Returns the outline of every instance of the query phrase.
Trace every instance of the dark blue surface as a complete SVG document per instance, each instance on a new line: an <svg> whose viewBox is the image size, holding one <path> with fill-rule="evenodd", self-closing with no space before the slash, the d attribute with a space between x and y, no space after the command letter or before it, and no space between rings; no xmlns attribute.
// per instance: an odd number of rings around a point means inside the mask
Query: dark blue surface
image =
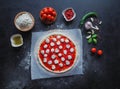
<svg viewBox="0 0 120 89"><path fill-rule="evenodd" d="M120 34L120 8L119 10L120 1L118 0L0 0L0 89L120 89L120 37L119 32ZM99 18L103 21L99 34L101 38L99 41L98 45L95 46L98 48L102 48L104 52L104 55L100 57L95 56L91 56L89 53L90 48L94 46L92 45L88 45L85 38L85 31L82 30L83 34L84 50L84 75L82 76L79 75L75 76L56 78L39 80L31 81L30 76L30 55L29 55L31 43L31 32L35 32L39 31L48 30L54 28L61 27L69 29L70 28L79 28L79 22L82 17L85 13L89 12L91 11L95 11L99 14ZM23 33L23 32L18 31L15 27L13 22L14 20L15 15L21 11L27 11L31 13L32 13L35 18L36 22L35 21L35 26L31 31ZM39 11L46 6L51 6L57 10L58 16L56 21L53 25L49 26L47 26L41 23L39 17ZM63 9L67 8L68 7L73 7L76 12L77 16L74 21L73 20L70 24L65 22L61 13ZM24 44L22 47L18 48L12 48L10 42L10 36L16 33L21 33L23 36L24 40Z"/></svg>

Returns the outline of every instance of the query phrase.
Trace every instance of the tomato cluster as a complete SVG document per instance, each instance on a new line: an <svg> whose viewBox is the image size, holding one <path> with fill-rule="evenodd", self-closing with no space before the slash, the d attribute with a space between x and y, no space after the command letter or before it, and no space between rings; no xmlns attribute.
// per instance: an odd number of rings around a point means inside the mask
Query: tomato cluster
<svg viewBox="0 0 120 89"><path fill-rule="evenodd" d="M51 7L46 7L44 8L40 11L40 17L42 21L46 24L50 24L54 22L55 21L57 16L57 12L55 11L56 10Z"/></svg>
<svg viewBox="0 0 120 89"><path fill-rule="evenodd" d="M69 21L74 15L74 13L72 9L67 9L69 10L66 10L64 14L65 14L66 17Z"/></svg>
<svg viewBox="0 0 120 89"><path fill-rule="evenodd" d="M103 51L99 49L97 52L97 50L94 46L92 49L91 47L91 53L93 53L93 54L97 53L97 55L101 56L103 53Z"/></svg>

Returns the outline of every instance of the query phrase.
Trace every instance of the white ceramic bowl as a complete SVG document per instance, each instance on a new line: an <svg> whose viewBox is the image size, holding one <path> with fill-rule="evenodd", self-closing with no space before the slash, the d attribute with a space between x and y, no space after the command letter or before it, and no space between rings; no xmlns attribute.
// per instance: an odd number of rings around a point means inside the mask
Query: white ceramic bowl
<svg viewBox="0 0 120 89"><path fill-rule="evenodd" d="M16 34L12 35L10 39L12 47L19 47L23 45L23 38L21 34ZM16 45L14 42L14 38L18 36L19 37L20 37L21 44Z"/></svg>
<svg viewBox="0 0 120 89"><path fill-rule="evenodd" d="M67 22L72 21L76 16L76 14L73 8L71 7L67 8L66 9L62 11L62 14ZM65 11L69 9L73 9L72 10L74 14L72 18L68 20L65 15Z"/></svg>

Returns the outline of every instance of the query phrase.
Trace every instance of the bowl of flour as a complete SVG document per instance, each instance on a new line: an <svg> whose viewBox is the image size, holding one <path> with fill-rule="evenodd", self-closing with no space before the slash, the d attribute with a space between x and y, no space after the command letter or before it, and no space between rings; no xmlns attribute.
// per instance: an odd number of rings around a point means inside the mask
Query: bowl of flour
<svg viewBox="0 0 120 89"><path fill-rule="evenodd" d="M35 20L31 13L24 11L19 13L15 16L14 21L14 23L16 28L21 31L25 31L24 32L31 30L34 26L35 22Z"/></svg>

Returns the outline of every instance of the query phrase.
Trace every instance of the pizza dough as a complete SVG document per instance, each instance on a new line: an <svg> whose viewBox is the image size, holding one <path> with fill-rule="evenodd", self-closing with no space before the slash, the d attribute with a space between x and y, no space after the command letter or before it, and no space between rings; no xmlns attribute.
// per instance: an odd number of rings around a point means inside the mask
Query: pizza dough
<svg viewBox="0 0 120 89"><path fill-rule="evenodd" d="M71 69L73 66L76 60L76 56L77 52L75 43L73 43L73 41L69 38L68 37L61 34L53 34L55 35L51 35L42 40L39 46L38 57L40 63L43 67L44 68L49 71L55 73L62 73L67 71Z"/></svg>

